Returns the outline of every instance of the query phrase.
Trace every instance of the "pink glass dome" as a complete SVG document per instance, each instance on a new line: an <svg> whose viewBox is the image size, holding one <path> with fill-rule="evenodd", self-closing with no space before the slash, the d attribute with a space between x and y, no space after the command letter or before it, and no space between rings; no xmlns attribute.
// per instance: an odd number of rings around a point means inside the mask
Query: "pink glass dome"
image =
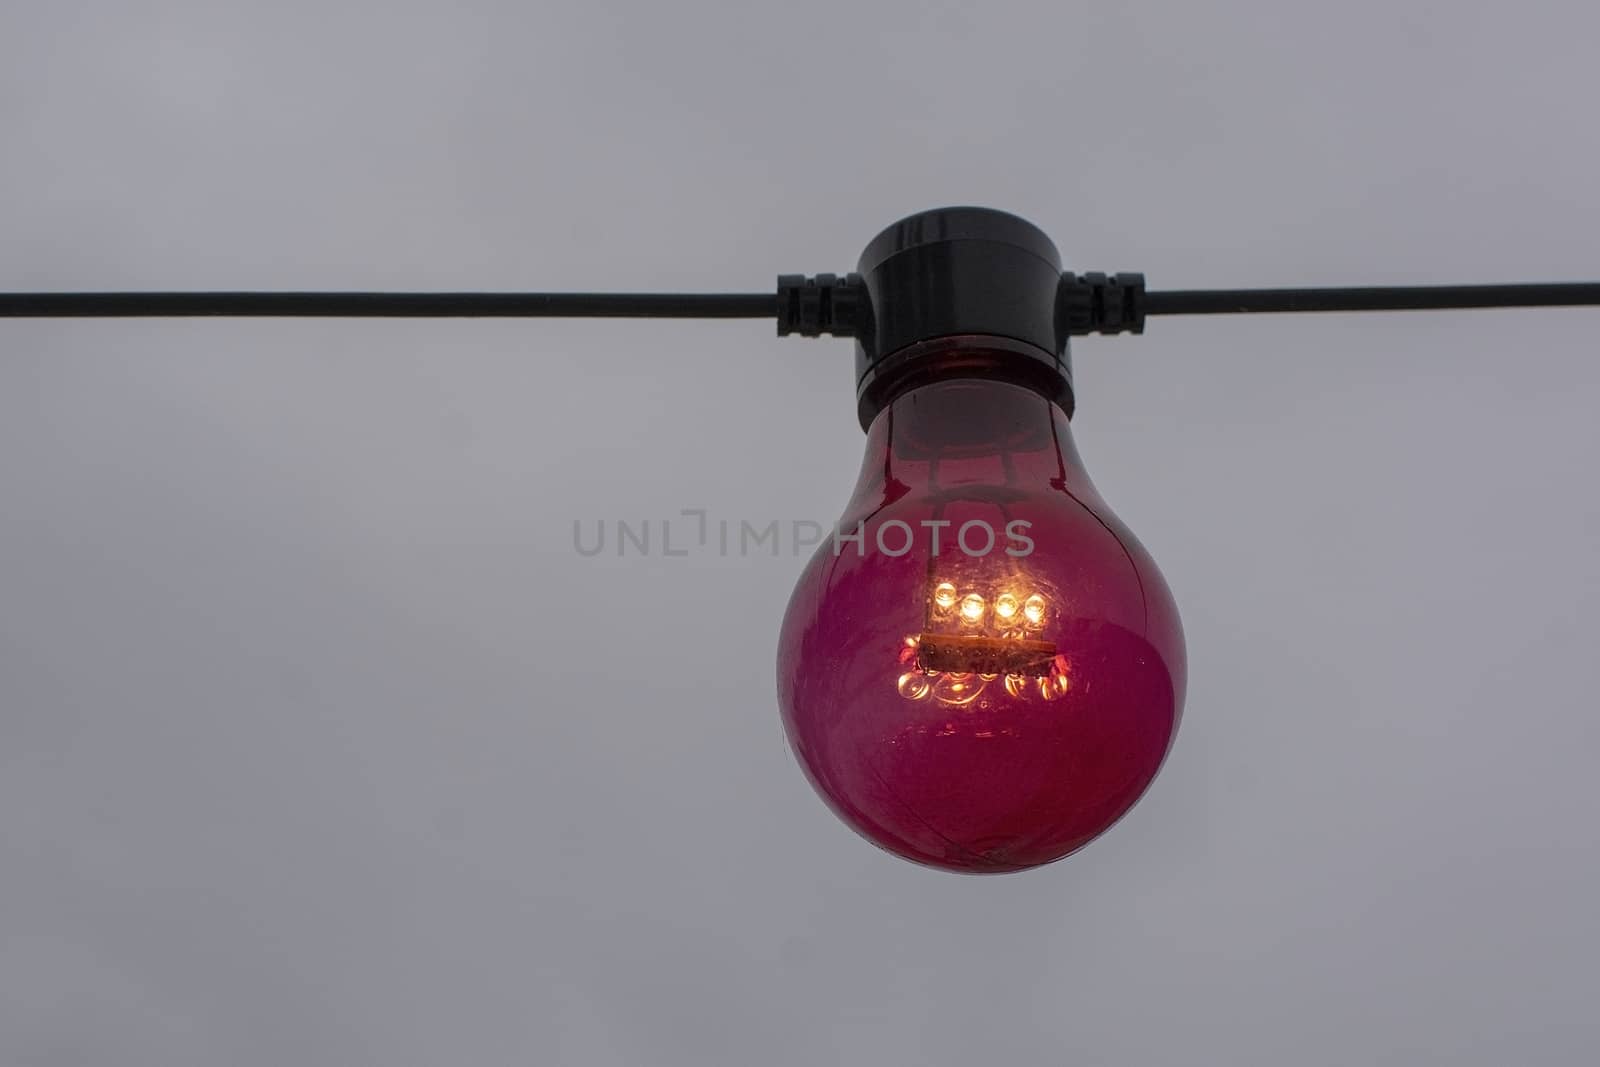
<svg viewBox="0 0 1600 1067"><path fill-rule="evenodd" d="M1007 872L1045 864L1078 850L1117 821L1149 787L1171 745L1183 705L1185 650L1175 603L1153 560L1095 491L1074 449L1067 417L1057 404L1022 386L979 378L923 384L898 396L871 421L862 472L832 542L825 542L803 571L784 617L779 648L778 689L787 737L812 784L838 816L874 844L917 863L963 872Z"/></svg>

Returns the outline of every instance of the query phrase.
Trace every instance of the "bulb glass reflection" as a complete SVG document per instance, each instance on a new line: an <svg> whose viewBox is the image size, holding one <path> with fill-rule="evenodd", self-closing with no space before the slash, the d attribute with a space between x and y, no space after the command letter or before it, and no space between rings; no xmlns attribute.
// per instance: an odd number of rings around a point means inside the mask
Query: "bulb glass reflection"
<svg viewBox="0 0 1600 1067"><path fill-rule="evenodd" d="M1022 387L997 381L963 379L927 384L899 396L872 421L861 477L840 521L840 537L824 543L803 572L785 616L779 650L779 696L790 744L811 781L836 814L870 841L915 862L968 873L1013 871L1051 862L1082 847L1122 816L1148 788L1169 749L1182 709L1185 667L1180 623L1169 591L1149 555L1097 494L1077 456L1066 415L1054 403Z"/></svg>

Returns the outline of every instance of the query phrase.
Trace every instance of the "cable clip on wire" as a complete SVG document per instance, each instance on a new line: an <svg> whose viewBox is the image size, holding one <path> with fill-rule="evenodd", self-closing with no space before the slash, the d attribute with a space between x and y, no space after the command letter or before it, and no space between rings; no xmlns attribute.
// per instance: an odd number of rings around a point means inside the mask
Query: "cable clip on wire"
<svg viewBox="0 0 1600 1067"><path fill-rule="evenodd" d="M1057 295L1057 309L1060 328L1069 335L1144 333L1146 279L1143 274L1126 272L1109 276L1105 273L1093 272L1077 275L1067 272L1062 275Z"/></svg>
<svg viewBox="0 0 1600 1067"><path fill-rule="evenodd" d="M781 275L778 279L777 333L780 337L795 334L806 337L817 337L825 334L837 337L856 337L861 327L867 302L865 287L859 273L849 273L842 280L836 274L824 273L811 277L799 274Z"/></svg>

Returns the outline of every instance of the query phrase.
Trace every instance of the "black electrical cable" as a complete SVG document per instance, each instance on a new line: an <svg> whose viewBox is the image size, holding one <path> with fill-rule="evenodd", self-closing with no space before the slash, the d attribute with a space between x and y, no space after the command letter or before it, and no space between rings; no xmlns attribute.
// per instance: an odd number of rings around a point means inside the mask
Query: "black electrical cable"
<svg viewBox="0 0 1600 1067"><path fill-rule="evenodd" d="M1496 284L1492 285L1224 290L1182 290L1147 292L1143 295L1145 315L1193 315L1241 313L1330 312L1600 305L1600 283Z"/></svg>
<svg viewBox="0 0 1600 1067"><path fill-rule="evenodd" d="M785 275L774 293L728 294L437 292L112 292L0 293L0 317L388 317L411 318L480 317L777 318L780 334L853 336L868 309L859 277ZM1071 334L1141 332L1146 316L1572 306L1600 305L1600 282L1446 286L1146 291L1142 274L1065 274L1060 292L1062 320Z"/></svg>
<svg viewBox="0 0 1600 1067"><path fill-rule="evenodd" d="M0 293L0 317L183 317L216 316L271 317L637 317L660 318L773 318L778 310L778 297L774 294L365 292L102 292L98 293Z"/></svg>

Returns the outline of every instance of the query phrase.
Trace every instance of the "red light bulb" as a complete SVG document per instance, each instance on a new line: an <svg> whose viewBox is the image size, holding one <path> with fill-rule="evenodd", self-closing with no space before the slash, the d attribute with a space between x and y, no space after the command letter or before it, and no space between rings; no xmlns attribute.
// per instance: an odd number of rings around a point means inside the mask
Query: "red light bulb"
<svg viewBox="0 0 1600 1067"><path fill-rule="evenodd" d="M1180 716L1185 684L1184 642L1174 601L1153 560L1097 494L1079 460L1062 406L1039 391L1001 380L953 374L904 389L872 418L862 473L832 542L824 544L802 573L784 619L778 659L779 694L787 736L810 780L836 814L870 841L909 860L959 872L1006 872L1042 865L1073 853L1115 823L1147 789L1169 749ZM1005 356L981 337L945 339L940 365L991 363Z"/></svg>

